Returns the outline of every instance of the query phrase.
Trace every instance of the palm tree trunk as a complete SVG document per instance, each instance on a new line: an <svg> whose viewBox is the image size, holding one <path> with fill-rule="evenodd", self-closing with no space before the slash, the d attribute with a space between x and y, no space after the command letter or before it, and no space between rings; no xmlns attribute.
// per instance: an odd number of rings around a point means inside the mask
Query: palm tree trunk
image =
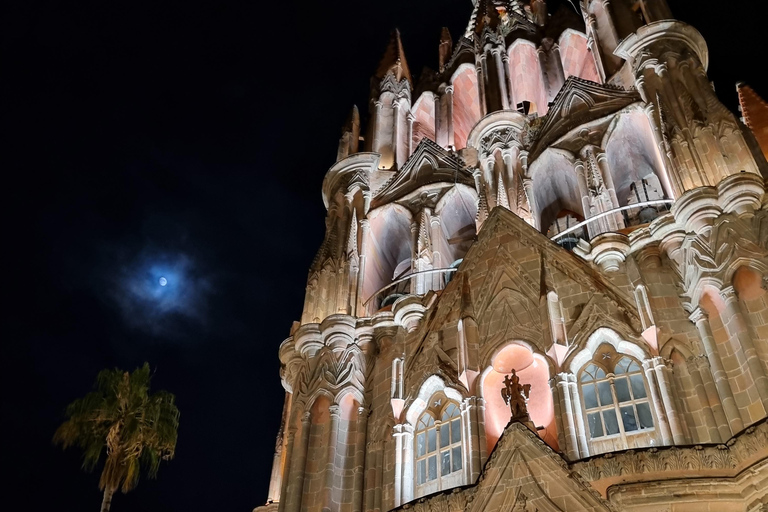
<svg viewBox="0 0 768 512"><path fill-rule="evenodd" d="M107 486L104 490L104 494L101 508L101 512L109 512L111 505L112 497L114 492L113 488Z"/></svg>

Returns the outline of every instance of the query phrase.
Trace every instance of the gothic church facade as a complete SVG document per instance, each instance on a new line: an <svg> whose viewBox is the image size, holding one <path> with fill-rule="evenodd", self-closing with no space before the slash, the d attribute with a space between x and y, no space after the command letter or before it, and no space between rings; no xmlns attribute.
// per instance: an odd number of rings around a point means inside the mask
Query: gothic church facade
<svg viewBox="0 0 768 512"><path fill-rule="evenodd" d="M399 33L395 32L371 83L370 120L365 131L354 108L340 140L337 159L325 176L321 195L327 209L326 236L310 268L302 314L278 349L286 403L274 458L268 504L256 510L284 512L480 511L768 511L768 167L758 139L718 100L707 77L708 49L695 28L674 19L665 0L581 0L580 14L568 7L549 13L545 0L474 0L467 29L455 42L445 28L438 44L439 68L415 79L408 66ZM513 372L529 387L526 421L513 421L502 392L505 377Z"/></svg>

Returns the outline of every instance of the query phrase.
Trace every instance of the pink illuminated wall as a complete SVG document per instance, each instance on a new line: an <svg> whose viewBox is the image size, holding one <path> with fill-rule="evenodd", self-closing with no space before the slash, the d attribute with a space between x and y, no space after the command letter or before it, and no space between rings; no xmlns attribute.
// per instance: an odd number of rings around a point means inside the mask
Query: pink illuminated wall
<svg viewBox="0 0 768 512"><path fill-rule="evenodd" d="M423 138L428 138L433 141L436 141L435 134L435 111L434 96L430 93L424 93L419 98L414 106L412 113L414 116L412 146L414 150Z"/></svg>
<svg viewBox="0 0 768 512"><path fill-rule="evenodd" d="M600 82L599 78L593 57L588 50L586 36L573 30L566 30L561 36L559 42L560 55L562 60L564 74L566 79L570 76L574 76L595 82Z"/></svg>
<svg viewBox="0 0 768 512"><path fill-rule="evenodd" d="M518 39L509 49L509 66L512 88L512 97L515 104L525 101L532 102L531 113L536 112L540 116L545 114L547 110L546 92L544 86L536 46L528 41Z"/></svg>
<svg viewBox="0 0 768 512"><path fill-rule="evenodd" d="M452 81L453 87L453 113L454 143L457 149L462 149L466 147L467 139L469 133L481 117L481 111L479 102L478 85L475 68L470 65L464 65L459 68Z"/></svg>
<svg viewBox="0 0 768 512"><path fill-rule="evenodd" d="M504 377L514 368L522 384L531 384L531 388L528 406L530 417L535 426L545 428L538 432L541 438L554 449L558 450L557 435L554 417L554 407L549 386L549 372L547 363L544 357L538 354L534 354L524 345L508 344L493 358L492 366L485 374L482 382L483 396L486 402L485 423L488 454L492 451L510 419L510 408L504 403L501 393Z"/></svg>

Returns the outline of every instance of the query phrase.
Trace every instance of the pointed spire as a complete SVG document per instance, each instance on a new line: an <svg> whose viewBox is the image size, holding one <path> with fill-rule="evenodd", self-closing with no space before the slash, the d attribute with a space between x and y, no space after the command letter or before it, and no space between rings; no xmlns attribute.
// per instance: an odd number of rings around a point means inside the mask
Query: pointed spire
<svg viewBox="0 0 768 512"><path fill-rule="evenodd" d="M453 49L453 43L451 35L449 30L447 27L443 27L442 29L440 41L439 46L439 70L442 72L450 59Z"/></svg>
<svg viewBox="0 0 768 512"><path fill-rule="evenodd" d="M768 103L764 100L749 86L742 82L738 82L737 89L742 119L745 125L750 128L764 154L768 159Z"/></svg>
<svg viewBox="0 0 768 512"><path fill-rule="evenodd" d="M522 0L477 0L464 37L471 38L473 33L480 35L486 29L494 31L502 25L506 26L508 31L520 23L533 27L532 17L525 9Z"/></svg>
<svg viewBox="0 0 768 512"><path fill-rule="evenodd" d="M375 75L377 79L382 79L391 73L399 81L405 78L413 85L412 77L408 67L399 30L395 29L392 33L388 46L380 63Z"/></svg>

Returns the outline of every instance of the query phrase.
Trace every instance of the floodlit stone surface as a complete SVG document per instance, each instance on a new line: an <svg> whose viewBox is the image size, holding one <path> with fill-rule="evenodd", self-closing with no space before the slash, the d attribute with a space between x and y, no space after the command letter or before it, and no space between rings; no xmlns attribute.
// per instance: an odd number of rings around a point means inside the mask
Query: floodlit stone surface
<svg viewBox="0 0 768 512"><path fill-rule="evenodd" d="M582 20L569 8L549 14L544 0L477 0L465 34L454 40L444 28L439 41L439 70L414 83L401 34L394 32L373 80L366 130L356 107L350 115L322 190L327 213L325 238L310 268L303 312L278 350L286 399L264 511L560 511L756 511L768 508L768 199L763 151L765 105L749 88L739 87L744 118L754 135L719 102L707 80L708 50L700 33L672 17L665 1L584 0ZM510 423L509 389L527 389L511 402L520 420ZM514 370L520 381L502 394L506 376ZM519 415L527 393L527 414Z"/></svg>

